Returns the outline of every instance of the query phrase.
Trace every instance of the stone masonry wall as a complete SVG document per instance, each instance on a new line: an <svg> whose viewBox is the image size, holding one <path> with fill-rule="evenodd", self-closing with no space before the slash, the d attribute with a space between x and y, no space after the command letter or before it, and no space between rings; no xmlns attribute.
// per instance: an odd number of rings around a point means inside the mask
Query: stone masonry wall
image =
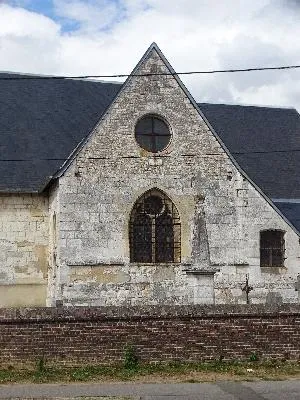
<svg viewBox="0 0 300 400"><path fill-rule="evenodd" d="M0 307L37 306L46 306L46 301L48 262L48 200L47 196L26 195L19 195L0 195Z"/></svg>
<svg viewBox="0 0 300 400"><path fill-rule="evenodd" d="M149 307L127 308L100 308L96 307L19 309L0 309L0 340L1 344L0 361L1 365L36 364L42 357L48 365L119 364L124 358L124 347L131 344L139 360L144 363L177 361L184 362L195 362L217 360L248 360L253 353L260 359L277 359L300 360L300 305L286 305L277 307L255 306L230 306Z"/></svg>
<svg viewBox="0 0 300 400"><path fill-rule="evenodd" d="M48 277L47 306L55 306L57 300L61 300L58 294L60 293L60 270L58 261L59 247L58 243L59 233L59 183L57 180L51 187L49 191L49 254Z"/></svg>
<svg viewBox="0 0 300 400"><path fill-rule="evenodd" d="M272 295L284 302L297 302L297 296L293 287L299 270L299 238L293 230L238 170L224 151L174 77L170 76L148 76L131 78L74 161L59 182L59 227L58 242L59 252L57 261L60 272L58 285L50 303L62 298L65 305L92 305L97 306L163 304L191 304L208 301L207 282L201 283L201 276L186 275L186 269L221 269L214 277L215 303L245 303L245 297L241 289L248 273L250 283L255 289L250 293L251 303L264 303ZM144 192L155 187L166 193L177 207L181 220L181 263L162 265L132 264L129 259L128 223L133 205ZM163 151L154 156L138 146L134 136L135 123L145 114L156 114L165 119L170 127L172 138L170 145ZM285 232L286 254L285 268L260 270L259 232L265 229L280 229ZM136 73L168 72L166 65L154 49L147 59L143 61ZM201 224L203 231L202 242L195 241L195 233ZM204 259L196 258L202 243L207 247Z"/></svg>

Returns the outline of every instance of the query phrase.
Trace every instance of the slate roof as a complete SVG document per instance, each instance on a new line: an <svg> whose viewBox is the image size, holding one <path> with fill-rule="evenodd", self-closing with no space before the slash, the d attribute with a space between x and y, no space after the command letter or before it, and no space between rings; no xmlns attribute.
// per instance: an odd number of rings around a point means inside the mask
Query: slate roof
<svg viewBox="0 0 300 400"><path fill-rule="evenodd" d="M300 117L296 109L280 108L273 108L249 106L215 104L199 103L199 107L240 166L247 174L263 191L269 198L300 198Z"/></svg>
<svg viewBox="0 0 300 400"><path fill-rule="evenodd" d="M277 207L288 220L291 221L295 228L300 232L300 203L279 202L274 202Z"/></svg>
<svg viewBox="0 0 300 400"><path fill-rule="evenodd" d="M50 179L63 164L82 139L86 137L99 120L120 89L121 84L76 80L19 79L15 80L0 80L0 192L41 192ZM25 75L16 74L0 73L0 78L21 78Z"/></svg>
<svg viewBox="0 0 300 400"><path fill-rule="evenodd" d="M75 149L93 129L120 90L122 84L79 80L29 79L0 80L0 192L41 192ZM300 198L300 176L299 172L300 158L300 116L295 109L199 103L200 109L240 166L269 198ZM279 207L291 222L298 226L299 206L285 206L281 203ZM21 74L0 73L0 78L23 78Z"/></svg>

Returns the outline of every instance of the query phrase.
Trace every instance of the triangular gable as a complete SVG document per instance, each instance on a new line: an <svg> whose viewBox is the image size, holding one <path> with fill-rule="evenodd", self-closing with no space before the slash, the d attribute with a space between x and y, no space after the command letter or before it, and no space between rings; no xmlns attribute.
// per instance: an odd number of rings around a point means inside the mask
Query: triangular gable
<svg viewBox="0 0 300 400"><path fill-rule="evenodd" d="M77 146L71 154L68 159L54 177L55 178L61 177L69 167L80 152L89 141L95 130L101 123L114 105L116 101L122 94L127 87L129 83L135 76L139 76L139 70L151 54L154 50L163 62L169 72L174 78L190 102L196 110L220 145L221 147L235 167L241 174L259 193L283 219L300 237L299 232L264 193L251 179L236 161L226 146L203 113L194 99L164 55L161 51L157 44L154 41L149 47L126 80L121 89L94 128ZM148 74L152 76L152 73Z"/></svg>

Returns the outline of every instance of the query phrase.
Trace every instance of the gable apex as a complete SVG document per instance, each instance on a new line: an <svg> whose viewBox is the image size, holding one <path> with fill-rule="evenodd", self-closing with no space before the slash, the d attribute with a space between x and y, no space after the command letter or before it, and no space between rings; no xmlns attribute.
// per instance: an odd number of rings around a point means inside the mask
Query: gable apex
<svg viewBox="0 0 300 400"><path fill-rule="evenodd" d="M176 72L164 54L159 47L156 42L153 42L146 51L130 75L125 82L122 89L124 88L131 77L135 75L139 75L138 71L142 65L149 57L154 50L165 65L171 75L172 75L191 103L195 108L216 137L223 147L224 149L224 145L216 133L212 129L204 115L199 108L197 103L189 91L181 80Z"/></svg>
<svg viewBox="0 0 300 400"><path fill-rule="evenodd" d="M147 60L153 51L154 49L156 52L164 62L166 65L169 64L156 42L152 42L152 43L148 48L141 58L125 82L126 85L126 81L133 75L139 74L137 72L145 61Z"/></svg>
<svg viewBox="0 0 300 400"><path fill-rule="evenodd" d="M134 69L131 74L132 75L138 74L138 70L141 66L149 57L154 50L163 62L169 71L170 75L172 75L180 81L180 86L184 86L183 84L176 73L176 72L156 42L153 42L148 48ZM184 91L187 91L186 87Z"/></svg>
<svg viewBox="0 0 300 400"><path fill-rule="evenodd" d="M195 100L189 91L183 83L174 69L156 42L153 42L148 48L135 67L132 72L126 80L122 88L122 90L125 88L129 80L135 75L139 75L138 71L144 63L151 55L154 50L165 65L171 75L172 75L191 103L196 109L205 122L207 122L205 117L200 110ZM221 140L218 138L219 142Z"/></svg>

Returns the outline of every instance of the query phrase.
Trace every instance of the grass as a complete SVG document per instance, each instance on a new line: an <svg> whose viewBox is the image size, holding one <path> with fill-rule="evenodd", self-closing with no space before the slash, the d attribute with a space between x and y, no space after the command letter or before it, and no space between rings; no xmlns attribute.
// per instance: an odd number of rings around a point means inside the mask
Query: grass
<svg viewBox="0 0 300 400"><path fill-rule="evenodd" d="M141 365L134 363L128 367L123 365L117 366L105 366L57 367L51 365L47 365L44 361L38 361L36 368L20 368L12 366L4 369L0 369L0 384L11 383L41 383L64 382L98 382L127 381L150 382L205 382L219 380L254 380L258 379L269 380L276 380L296 378L300 378L300 363L295 362L281 361L269 361L227 362L219 361L207 363L183 363L153 364Z"/></svg>

